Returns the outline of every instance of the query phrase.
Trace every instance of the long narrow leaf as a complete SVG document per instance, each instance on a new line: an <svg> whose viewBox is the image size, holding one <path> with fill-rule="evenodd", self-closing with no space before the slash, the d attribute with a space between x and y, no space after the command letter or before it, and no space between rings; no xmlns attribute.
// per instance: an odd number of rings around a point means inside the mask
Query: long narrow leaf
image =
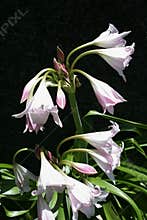
<svg viewBox="0 0 147 220"><path fill-rule="evenodd" d="M107 220L121 220L121 218L120 218L118 213L117 213L116 209L113 205L111 201L109 201L103 204L103 209Z"/></svg>
<svg viewBox="0 0 147 220"><path fill-rule="evenodd" d="M147 175L144 174L137 171L133 169L122 166L120 166L116 168L121 171L131 175L132 176L133 176L139 181L147 182Z"/></svg>
<svg viewBox="0 0 147 220"><path fill-rule="evenodd" d="M13 169L13 165L11 164L4 163L0 163L0 168L11 169Z"/></svg>
<svg viewBox="0 0 147 220"><path fill-rule="evenodd" d="M115 186L105 181L98 177L94 178L93 177L89 177L88 180L92 183L106 189L106 191L111 192L111 193L116 195L122 198L128 202L132 207L135 210L138 220L143 220L142 214L140 210L134 201L125 193L121 190Z"/></svg>
<svg viewBox="0 0 147 220"><path fill-rule="evenodd" d="M144 188L136 184L132 183L128 181L122 180L118 180L117 182L121 184L125 184L126 185L134 188L135 190L135 188L139 191L144 193L147 194L147 189Z"/></svg>
<svg viewBox="0 0 147 220"><path fill-rule="evenodd" d="M135 164L131 163L127 161L122 161L121 164L126 167L133 169L142 173L145 173L147 176L147 169L145 167L139 166Z"/></svg>
<svg viewBox="0 0 147 220"><path fill-rule="evenodd" d="M120 118L114 116L101 113L98 112L94 110L92 110L88 112L85 116L85 117L89 116L93 116L96 115L107 119L110 120L117 122L123 123L135 126L137 128L147 129L147 124L140 123L124 119Z"/></svg>
<svg viewBox="0 0 147 220"><path fill-rule="evenodd" d="M7 208L3 206L4 210L5 210L6 216L12 218L10 217L15 217L25 214L29 212L29 209L25 210L15 211L11 211L7 209L5 209Z"/></svg>

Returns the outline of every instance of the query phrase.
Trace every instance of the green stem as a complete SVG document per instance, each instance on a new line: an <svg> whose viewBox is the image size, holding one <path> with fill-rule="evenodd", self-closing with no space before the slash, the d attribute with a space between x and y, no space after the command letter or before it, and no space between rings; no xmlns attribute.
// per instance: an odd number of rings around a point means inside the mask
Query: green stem
<svg viewBox="0 0 147 220"><path fill-rule="evenodd" d="M72 153L81 152L89 153L91 151L89 149L81 148L73 148L75 149L70 149L66 151L62 154L61 161L62 161L66 154Z"/></svg>
<svg viewBox="0 0 147 220"><path fill-rule="evenodd" d="M76 99L75 94L74 92L70 92L68 95L70 103L72 113L76 129L76 134L82 133L83 131L82 124L80 116L78 107Z"/></svg>
<svg viewBox="0 0 147 220"><path fill-rule="evenodd" d="M91 50L84 52L78 56L76 58L73 62L71 66L71 69L72 71L75 65L79 60L85 56L93 54L97 54L98 53L98 49L93 49L95 50Z"/></svg>
<svg viewBox="0 0 147 220"><path fill-rule="evenodd" d="M19 150L14 154L13 159L13 164L17 163L16 162L16 156L20 153L24 151L29 151L34 152L34 150L27 148L23 148Z"/></svg>
<svg viewBox="0 0 147 220"><path fill-rule="evenodd" d="M57 149L57 155L60 155L59 151L61 146L62 145L64 145L62 144L72 139L75 139L76 138L76 134L75 136L71 136L64 139L58 144Z"/></svg>
<svg viewBox="0 0 147 220"><path fill-rule="evenodd" d="M86 78L90 80L91 76L84 71L79 69L74 69L71 71L72 75L75 71L75 73L79 73L86 77Z"/></svg>
<svg viewBox="0 0 147 220"><path fill-rule="evenodd" d="M66 59L66 66L69 68L70 65L69 62L70 57L77 51L84 48L92 45L92 42L88 42L90 43L87 43L77 47L71 51L68 55Z"/></svg>

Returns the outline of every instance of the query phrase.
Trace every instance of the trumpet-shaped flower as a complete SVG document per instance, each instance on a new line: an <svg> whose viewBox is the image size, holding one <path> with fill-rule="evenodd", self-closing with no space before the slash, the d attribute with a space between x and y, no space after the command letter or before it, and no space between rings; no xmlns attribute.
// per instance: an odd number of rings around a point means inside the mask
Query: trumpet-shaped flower
<svg viewBox="0 0 147 220"><path fill-rule="evenodd" d="M108 29L99 35L93 42L94 45L105 48L120 47L122 47L126 45L126 40L123 39L124 37L128 35L131 31L130 31L119 33L117 29L113 24L109 24L109 25Z"/></svg>
<svg viewBox="0 0 147 220"><path fill-rule="evenodd" d="M55 220L55 216L54 215L50 209L46 202L40 194L38 197L37 203L38 219L39 220Z"/></svg>
<svg viewBox="0 0 147 220"><path fill-rule="evenodd" d="M106 173L108 177L114 181L113 171L118 165L119 167L120 160L120 156L123 149L124 148L119 147L112 139L119 131L119 127L117 123L113 123L112 127L111 129L107 131L95 132L79 135L76 135L77 138L80 138L84 140L97 149L95 150L89 150L88 152L93 158L101 169Z"/></svg>
<svg viewBox="0 0 147 220"><path fill-rule="evenodd" d="M28 192L30 191L29 180L31 180L36 181L37 179L37 177L32 173L24 167L17 163L15 163L14 166L14 172L15 178L15 182L19 189L23 192Z"/></svg>
<svg viewBox="0 0 147 220"><path fill-rule="evenodd" d="M89 75L88 76L87 78L89 79L96 96L97 99L101 106L102 106L104 113L105 113L107 109L107 111L112 114L114 113L114 106L119 103L127 101L120 95L120 94L107 84Z"/></svg>
<svg viewBox="0 0 147 220"><path fill-rule="evenodd" d="M120 76L126 81L126 78L124 74L123 75L123 70L128 66L130 61L133 58L129 55L132 55L134 52L134 48L135 44L134 42L131 46L121 47L110 48L104 49L100 49L96 50L96 53L98 53L111 67L117 71Z"/></svg>
<svg viewBox="0 0 147 220"><path fill-rule="evenodd" d="M41 152L41 167L40 174L39 176L37 185L38 189L33 191L32 194L34 195L38 195L44 192L46 192L47 197L48 201L51 199L52 194L54 191L61 192L63 191L66 185L68 185L66 177L67 176L63 174L56 170L49 162L46 158L43 152Z"/></svg>
<svg viewBox="0 0 147 220"><path fill-rule="evenodd" d="M58 86L56 100L57 105L62 109L64 109L66 104L66 98L64 93L62 89L61 90L61 86Z"/></svg>
<svg viewBox="0 0 147 220"><path fill-rule="evenodd" d="M107 144L111 139L112 141L112 137L113 137L120 131L119 127L117 123L112 122L111 129L106 131L94 132L83 134L77 135L74 137L81 139L82 139L87 142L91 145L95 147L96 148L102 147L102 148L107 146Z"/></svg>
<svg viewBox="0 0 147 220"><path fill-rule="evenodd" d="M28 99L33 86L37 83L39 76L48 70L47 68L42 70L38 73L38 74L29 81L25 86L23 90L21 99L20 103L22 103Z"/></svg>
<svg viewBox="0 0 147 220"><path fill-rule="evenodd" d="M28 129L30 133L31 132L34 130L36 133L40 130L43 130L43 126L46 122L48 118L50 113L52 114L53 118L55 123L61 127L62 127L62 123L58 115L58 111L57 106L54 106L52 99L47 89L45 84L45 80L42 80L42 81L39 86L32 99L27 100L26 107L26 109L22 112L18 114L12 115L12 116L16 118L20 118L26 115L26 127L24 131L25 133Z"/></svg>
<svg viewBox="0 0 147 220"><path fill-rule="evenodd" d="M70 201L73 214L72 219L73 220L78 220L78 211L80 211L85 214L87 218L88 218L92 217L95 213L95 206L98 207L97 201L104 201L107 195L106 192L101 191L100 188L95 188L87 185L77 180L72 178L73 177L68 177L69 180L67 181L71 183L71 185L67 187L67 189Z"/></svg>
<svg viewBox="0 0 147 220"><path fill-rule="evenodd" d="M114 183L115 181L115 177L114 179L113 171L116 167L120 165L120 157L123 150L123 148L119 147L115 142L111 140L107 145L105 148L98 148L95 150L90 150L89 152L90 156L94 159L97 164L105 173Z"/></svg>

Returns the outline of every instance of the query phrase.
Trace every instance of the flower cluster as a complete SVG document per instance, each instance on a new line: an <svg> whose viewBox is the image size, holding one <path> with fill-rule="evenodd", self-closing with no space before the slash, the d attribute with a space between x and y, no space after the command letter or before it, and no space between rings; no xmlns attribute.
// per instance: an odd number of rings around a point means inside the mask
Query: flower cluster
<svg viewBox="0 0 147 220"><path fill-rule="evenodd" d="M102 107L104 112L108 111L109 113L113 114L114 110L113 107L118 103L126 101L120 94L107 84L101 81L82 71L74 69L70 70L70 68L65 66L64 61L64 54L60 48L57 48L57 56L58 60L54 59L54 65L55 69L49 68L44 69L38 73L35 77L28 82L24 88L23 93L21 99L21 103L26 101L26 107L24 111L18 114L14 114L13 117L20 118L26 115L26 127L24 131L25 133L28 129L30 133L35 130L36 134L39 130L43 130L43 126L47 121L50 114L52 115L55 123L61 127L62 127L62 123L59 117L58 113L57 104L60 108L64 109L66 104L66 98L63 89L64 89L68 92L70 92L73 83L75 88L75 80L77 76L72 74L75 72L83 74L90 82L95 94L98 101ZM89 50L88 53L95 53L102 57L105 61L117 71L123 78L126 82L125 74L124 76L123 71L128 64L131 59L131 55L134 51L134 43L130 46L125 46L126 42L123 38L124 37L131 32L130 31L119 34L117 29L111 24L110 24L108 29L93 41L85 45L85 47L88 45L94 45L103 47L104 49ZM56 105L54 105L53 101L47 87L53 87L57 87ZM40 84L35 92L34 91L36 86L40 81Z"/></svg>
<svg viewBox="0 0 147 220"><path fill-rule="evenodd" d="M26 126L24 132L28 131L31 132L35 131L37 135L39 130L43 131L46 122L51 114L55 123L62 128L63 126L58 113L58 108L65 109L68 97L76 129L76 135L66 138L59 143L57 147L57 153L55 158L48 152L43 149L39 149L39 153L37 157L41 159L41 165L39 177L36 176L14 160L14 170L17 186L24 192L31 191L29 183L30 180L37 182L36 189L32 191L32 195L37 197L38 219L43 220L49 219L54 220L59 213L53 211L49 204L52 200L54 193L62 194L64 199L66 197L70 205L72 212L72 220L78 220L78 211L82 212L88 218L95 216L95 208L102 207L98 202L104 201L109 194L97 185L92 184L87 177L89 175L97 176L99 167L114 184L115 180L113 172L120 163L120 159L123 149L112 139L120 130L118 124L113 122L108 130L97 132L89 132L85 133L80 116L75 96L79 84L78 75L81 74L88 79L92 87L96 97L103 110L104 114L107 110L110 114L114 114L114 105L127 101L121 95L110 86L104 82L95 78L81 69L75 68L77 61L83 57L91 54L95 54L101 57L123 77L124 81L126 80L123 70L128 66L134 51L134 43L130 46L126 46L126 40L123 38L128 35L130 31L119 33L117 29L111 24L110 24L107 30L102 33L94 40L78 47L70 52L66 59L62 50L57 46L57 58L53 59L54 68L47 68L42 70L26 84L23 91L20 103L26 102L25 110L20 113L12 115L16 118L26 117ZM73 139L77 139L67 151L63 151L60 156L60 149L64 142ZM97 49L87 50L81 53L74 59L75 52L79 52L83 48L87 48L92 45ZM56 88L56 96L54 101L48 89ZM86 155L87 160L75 156L77 152ZM78 172L79 180L76 175L75 172Z"/></svg>
<svg viewBox="0 0 147 220"><path fill-rule="evenodd" d="M47 159L44 153L45 152L41 152L41 165L40 174L38 178L37 185L37 190L32 191L32 196L38 196L37 207L38 205L38 217L43 220L48 219L55 219L55 216L48 205L52 198L54 192L62 193L64 189L68 195L71 206L73 213L73 220L78 220L78 211L82 212L89 218L94 215L95 211L95 207L100 207L99 202L105 200L108 195L108 193L102 190L99 186L95 186L89 183L83 183L73 178L68 176L61 170L56 170ZM22 189L27 187L29 190L29 179L36 179L33 174L29 171L20 173L25 177L21 181L19 177L20 166L22 170L26 170L26 169L18 164L15 164L16 181L17 187L18 185L19 189L21 184L21 190L24 192L26 191ZM78 165L79 169L81 166L79 163ZM46 195L43 197L43 193ZM85 171L88 169L86 167Z"/></svg>

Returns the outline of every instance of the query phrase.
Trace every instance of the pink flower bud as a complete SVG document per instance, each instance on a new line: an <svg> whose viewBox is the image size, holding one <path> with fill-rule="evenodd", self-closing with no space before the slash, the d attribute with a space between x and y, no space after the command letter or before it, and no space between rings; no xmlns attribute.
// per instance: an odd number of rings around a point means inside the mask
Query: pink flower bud
<svg viewBox="0 0 147 220"><path fill-rule="evenodd" d="M57 58L60 63L64 63L64 54L62 50L57 46Z"/></svg>
<svg viewBox="0 0 147 220"><path fill-rule="evenodd" d="M57 105L62 109L64 109L66 104L66 98L64 93L60 86L58 86L56 100Z"/></svg>
<svg viewBox="0 0 147 220"><path fill-rule="evenodd" d="M76 169L78 171L85 174L90 174L88 175L92 174L90 175L95 174L97 173L97 172L95 168L87 164L83 163L72 162L72 167Z"/></svg>

